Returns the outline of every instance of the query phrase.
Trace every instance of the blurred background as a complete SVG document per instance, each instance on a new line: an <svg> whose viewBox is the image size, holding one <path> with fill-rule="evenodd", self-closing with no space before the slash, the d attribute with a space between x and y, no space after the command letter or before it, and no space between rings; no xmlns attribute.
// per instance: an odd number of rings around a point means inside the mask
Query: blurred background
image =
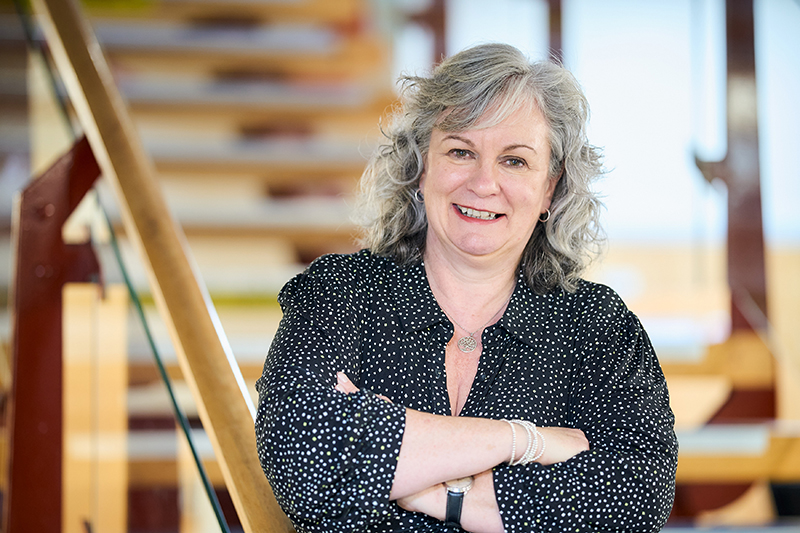
<svg viewBox="0 0 800 533"><path fill-rule="evenodd" d="M800 172L795 161L800 134L800 8L798 0L311 0L84 0L80 6L95 34L173 215L184 231L191 261L213 302L250 396L281 314L275 296L289 278L322 253L356 251L351 211L357 180L397 94L396 78L403 74L423 74L442 57L483 41L509 42L534 59L556 58L574 71L591 104L590 140L603 149L607 173L597 185L605 203L606 255L585 276L613 286L645 324L668 378L681 448L677 496L669 528L800 531L800 208ZM60 427L38 430L42 437L55 430L61 473L53 484L64 531L216 531L241 528L163 318L156 308L145 265L126 235L113 187L102 177L60 231L66 243L90 243L101 264L93 288L68 286L63 294L63 389L56 398ZM39 279L50 278L48 263L22 262L15 204L21 192L71 147L83 129L55 61L37 3L2 1L0 11L0 300L0 383L3 413L0 440L0 482L8 525L13 509L15 476L31 477L13 464L19 449L40 445L20 438L20 406L46 402L19 391L20 347L15 338L15 303L34 294L15 283L15 273L31 271ZM193 454L206 464L207 480L198 479ZM121 451L110 452L108 434L121 435ZM49 374L50 362L28 370L34 377ZM187 428L176 422L174 405L184 414ZM102 383L122 384L109 392Z"/></svg>

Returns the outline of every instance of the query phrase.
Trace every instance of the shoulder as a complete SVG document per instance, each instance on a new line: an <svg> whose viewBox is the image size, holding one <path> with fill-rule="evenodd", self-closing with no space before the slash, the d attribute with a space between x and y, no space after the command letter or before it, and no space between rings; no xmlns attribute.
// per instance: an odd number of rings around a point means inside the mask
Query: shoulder
<svg viewBox="0 0 800 533"><path fill-rule="evenodd" d="M324 281L327 285L338 286L357 285L374 282L382 278L394 276L399 268L391 259L373 254L370 250L365 249L351 254L327 254L315 259L301 276L314 281Z"/></svg>
<svg viewBox="0 0 800 533"><path fill-rule="evenodd" d="M357 252L349 254L325 254L315 259L304 272L309 275L322 276L327 276L332 274L336 276L345 275L352 275L362 273L367 273L389 267L394 264L391 260L374 254L369 249L364 249Z"/></svg>
<svg viewBox="0 0 800 533"><path fill-rule="evenodd" d="M609 286L602 284L585 280L580 280L577 290L573 294L574 303L584 310L594 310L598 312L612 312L616 313L628 311L627 307L617 292Z"/></svg>
<svg viewBox="0 0 800 533"><path fill-rule="evenodd" d="M560 307L579 324L591 324L595 327L629 319L633 315L617 292L612 288L602 284L580 279L577 289L573 292L568 292L558 289L548 294L549 298L555 307Z"/></svg>
<svg viewBox="0 0 800 533"><path fill-rule="evenodd" d="M638 343L644 341L649 345L649 340L639 319L628 307L618 293L606 285L586 281L582 281L574 294L574 311L575 323L580 333L579 337L591 343L596 343L600 341L614 343Z"/></svg>
<svg viewBox="0 0 800 533"><path fill-rule="evenodd" d="M378 280L389 275L398 267L389 259L372 254L368 249L350 254L326 254L316 259L301 273L288 282L281 291L279 300L283 306L291 301L302 301L331 298L335 298L345 304L352 304L352 300L363 288L373 286Z"/></svg>

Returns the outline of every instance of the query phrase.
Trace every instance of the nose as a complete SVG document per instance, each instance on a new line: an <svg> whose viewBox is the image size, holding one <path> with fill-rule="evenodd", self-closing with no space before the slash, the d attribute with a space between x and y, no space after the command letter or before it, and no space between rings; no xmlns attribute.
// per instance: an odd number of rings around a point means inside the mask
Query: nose
<svg viewBox="0 0 800 533"><path fill-rule="evenodd" d="M497 193L499 190L499 175L498 170L495 165L488 161L484 160L474 168L471 174L467 185L469 190L473 192L480 197L487 197Z"/></svg>

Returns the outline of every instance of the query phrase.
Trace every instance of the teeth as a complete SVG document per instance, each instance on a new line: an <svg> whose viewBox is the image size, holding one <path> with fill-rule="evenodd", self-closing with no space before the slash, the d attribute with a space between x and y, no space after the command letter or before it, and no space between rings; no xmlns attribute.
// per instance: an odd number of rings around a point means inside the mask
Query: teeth
<svg viewBox="0 0 800 533"><path fill-rule="evenodd" d="M491 220L495 219L499 216L498 214L486 211L481 211L469 208L462 207L457 205L458 208L463 215L473 218L485 220Z"/></svg>

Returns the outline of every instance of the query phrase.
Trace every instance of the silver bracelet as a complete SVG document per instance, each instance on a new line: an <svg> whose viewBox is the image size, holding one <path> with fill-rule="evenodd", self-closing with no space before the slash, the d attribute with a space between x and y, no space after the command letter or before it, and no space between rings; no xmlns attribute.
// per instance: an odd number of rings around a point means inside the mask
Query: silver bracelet
<svg viewBox="0 0 800 533"><path fill-rule="evenodd" d="M528 438L528 445L525 454L519 463L524 465L530 463L538 447L538 438L535 426L532 422L526 421L522 421L522 425L525 427Z"/></svg>
<svg viewBox="0 0 800 533"><path fill-rule="evenodd" d="M546 446L546 442L543 434L541 434L537 428L533 429L541 440L541 447L539 451L531 460L533 462L537 461L543 456Z"/></svg>
<svg viewBox="0 0 800 533"><path fill-rule="evenodd" d="M507 464L513 465L515 459L516 451L516 431L513 423L507 419L503 419L503 421L507 422L511 428L512 436L512 441L511 456Z"/></svg>
<svg viewBox="0 0 800 533"><path fill-rule="evenodd" d="M512 429L512 453L511 458L508 462L509 466L525 465L538 460L543 456L545 450L546 444L544 436L536 427L535 423L525 420L515 420L511 421L503 419L511 425ZM515 460L516 452L516 432L513 424L517 424L524 428L528 439L526 448L518 460Z"/></svg>

